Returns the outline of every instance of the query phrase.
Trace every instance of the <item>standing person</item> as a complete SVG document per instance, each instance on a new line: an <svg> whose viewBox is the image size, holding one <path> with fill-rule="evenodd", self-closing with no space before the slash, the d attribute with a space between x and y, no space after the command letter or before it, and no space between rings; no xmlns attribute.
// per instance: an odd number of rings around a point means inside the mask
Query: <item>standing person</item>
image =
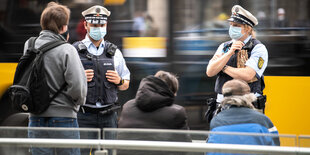
<svg viewBox="0 0 310 155"><path fill-rule="evenodd" d="M136 12L135 13L135 17L133 18L133 22L132 29L134 33L135 36L139 37L143 36L144 32L145 34L146 26L145 19L143 15L143 12L142 11L138 11Z"/></svg>
<svg viewBox="0 0 310 155"><path fill-rule="evenodd" d="M153 18L150 14L146 14L145 17L145 31L144 31L142 36L145 37L156 37L158 33L158 28Z"/></svg>
<svg viewBox="0 0 310 155"><path fill-rule="evenodd" d="M225 82L234 79L241 79L247 82L250 86L251 90L258 98L258 99L255 105L256 108L264 110L266 97L263 94L263 90L265 86L264 82L264 78L263 74L267 66L268 60L268 52L266 48L260 41L255 38L255 33L253 27L258 24L257 20L251 13L240 6L236 4L232 9L232 14L228 21L230 21L229 35L232 40L226 42L221 44L218 48L212 59L210 60L206 70L206 75L209 77L217 76L215 87L215 91L217 94L217 102L221 102L223 98L222 91L222 87Z"/></svg>
<svg viewBox="0 0 310 155"><path fill-rule="evenodd" d="M47 110L40 114L34 114L30 113L29 123L29 127L61 127L78 128L77 115L80 105L85 104L87 89L87 83L85 73L76 50L72 45L66 43L52 49L45 54L43 58L47 84L52 92L46 92L51 96L60 89L63 83L67 83L66 87L52 100ZM46 43L59 40L66 41L67 38L64 37L60 34L64 34L68 31L68 27L70 15L70 10L65 6L51 1L42 12L40 22L42 30L35 42L35 48L37 49ZM70 131L41 131L29 129L29 133L28 134L30 138L62 138L79 139L79 133ZM32 154L35 155L48 154L71 155L76 155L80 154L80 150L76 148L74 149L63 149L41 148L32 148ZM25 44L24 52L25 54L28 47L28 40Z"/></svg>
<svg viewBox="0 0 310 155"><path fill-rule="evenodd" d="M225 83L222 90L224 97L221 103L222 107L222 111L211 120L210 127L210 131L215 132L210 135L208 139L208 143L236 144L255 145L274 145L279 146L280 144L278 133L276 128L268 117L261 113L256 111L252 103L257 98L254 94L250 92L250 88L248 84L244 81L238 79L234 79ZM221 133L216 134L216 132L240 132L255 133L259 133L262 135L249 135L219 134ZM227 154L225 153L207 153L208 155L213 154ZM270 135L274 133L274 136Z"/></svg>
<svg viewBox="0 0 310 155"><path fill-rule="evenodd" d="M130 73L120 50L113 44L105 40L104 37L106 35L107 25L107 17L110 16L110 11L103 7L98 5L96 5L82 12L82 15L85 17L84 26L87 32L84 40L74 43L74 45L77 49L86 73L88 85L86 104L82 107L78 113L78 120L80 127L95 128L117 128L117 114L114 110L118 107L116 104L118 98L117 96L118 90L125 90L129 88ZM92 136L86 138L93 138L98 139L98 137L92 135ZM111 134L104 137L107 138L113 138Z"/></svg>
<svg viewBox="0 0 310 155"><path fill-rule="evenodd" d="M135 98L131 100L124 104L120 117L118 124L120 128L144 128L167 129L181 129L185 130L189 129L187 122L187 115L184 107L174 104L174 100L178 90L179 86L179 82L175 75L168 72L163 71L159 71L153 76L148 76L141 81L140 85ZM190 137L186 135L182 134L167 134L163 133L155 134L143 134L121 133L118 135L118 139L123 140L137 140L168 141L190 141ZM167 152L137 151L131 151L127 150L125 151L119 150L117 154L123 155L127 155L133 154L137 155L162 154L168 155L177 154L181 154L183 153Z"/></svg>

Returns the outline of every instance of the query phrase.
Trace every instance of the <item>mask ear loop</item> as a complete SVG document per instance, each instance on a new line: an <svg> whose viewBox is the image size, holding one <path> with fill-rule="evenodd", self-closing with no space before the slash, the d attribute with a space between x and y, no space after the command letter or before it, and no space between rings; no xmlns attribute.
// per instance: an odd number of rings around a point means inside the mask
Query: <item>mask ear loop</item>
<svg viewBox="0 0 310 155"><path fill-rule="evenodd" d="M241 27L241 33L242 35L238 40L245 36L247 34L246 29L246 25L242 26ZM242 33L242 28L243 30L245 33Z"/></svg>

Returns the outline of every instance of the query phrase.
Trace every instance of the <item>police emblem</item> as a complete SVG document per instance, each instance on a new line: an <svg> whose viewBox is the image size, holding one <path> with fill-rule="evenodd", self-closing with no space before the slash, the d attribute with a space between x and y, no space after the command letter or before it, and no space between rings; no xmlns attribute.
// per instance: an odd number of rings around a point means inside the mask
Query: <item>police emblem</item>
<svg viewBox="0 0 310 155"><path fill-rule="evenodd" d="M239 8L237 7L235 10L236 13L239 12Z"/></svg>
<svg viewBox="0 0 310 155"><path fill-rule="evenodd" d="M260 57L258 61L258 68L261 69L264 63L264 61L262 57Z"/></svg>
<svg viewBox="0 0 310 155"><path fill-rule="evenodd" d="M99 15L100 11L100 8L96 8L95 12L96 10L96 14L97 12Z"/></svg>

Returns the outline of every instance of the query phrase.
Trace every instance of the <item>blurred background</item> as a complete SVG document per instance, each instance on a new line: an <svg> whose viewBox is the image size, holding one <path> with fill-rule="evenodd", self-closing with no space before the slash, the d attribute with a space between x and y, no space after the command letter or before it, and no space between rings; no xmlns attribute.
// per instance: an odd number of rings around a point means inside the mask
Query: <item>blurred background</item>
<svg viewBox="0 0 310 155"><path fill-rule="evenodd" d="M238 4L250 11L260 21L256 29L258 39L267 47L269 54L269 62L265 73L266 77L309 77L310 71L310 0L191 0L58 0L57 2L68 6L71 10L71 15L69 29L70 43L81 40L85 37L86 32L83 26L83 20L82 11L96 4L103 5L112 12L108 21L108 32L105 39L117 45L123 54L131 74L130 88L126 91L119 93L119 102L123 104L130 99L134 98L141 79L160 70L170 71L178 75L180 83L180 87L177 98L176 103L186 107L188 115L190 129L209 129L203 115L207 109L206 98L215 97L214 89L215 77L209 78L205 75L206 66L220 44L230 39L228 33L229 23L225 20L230 17L232 6ZM15 66L8 68L8 64L16 64L22 54L24 43L29 37L38 35L40 31L40 14L50 0L0 0L0 49L1 75L0 90L2 94L12 82ZM276 110L267 106L266 113L276 119L284 116L277 112L277 116L272 115ZM0 112L0 122L4 121L14 111ZM9 109L4 93L1 103L2 109ZM274 99L274 104L280 105L284 101ZM305 92L299 93L303 90L297 87L298 94L304 96ZM276 94L267 94L270 100ZM303 99L299 102L310 103ZM290 81L284 81L283 86ZM281 98L281 94L276 98ZM308 84L309 80L304 83Z"/></svg>

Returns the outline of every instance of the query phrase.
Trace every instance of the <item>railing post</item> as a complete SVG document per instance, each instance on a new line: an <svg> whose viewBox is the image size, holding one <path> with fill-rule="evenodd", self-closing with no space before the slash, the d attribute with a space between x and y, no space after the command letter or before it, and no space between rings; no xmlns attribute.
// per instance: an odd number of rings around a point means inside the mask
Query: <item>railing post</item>
<svg viewBox="0 0 310 155"><path fill-rule="evenodd" d="M95 151L95 155L108 155L108 150L101 150L99 151Z"/></svg>

